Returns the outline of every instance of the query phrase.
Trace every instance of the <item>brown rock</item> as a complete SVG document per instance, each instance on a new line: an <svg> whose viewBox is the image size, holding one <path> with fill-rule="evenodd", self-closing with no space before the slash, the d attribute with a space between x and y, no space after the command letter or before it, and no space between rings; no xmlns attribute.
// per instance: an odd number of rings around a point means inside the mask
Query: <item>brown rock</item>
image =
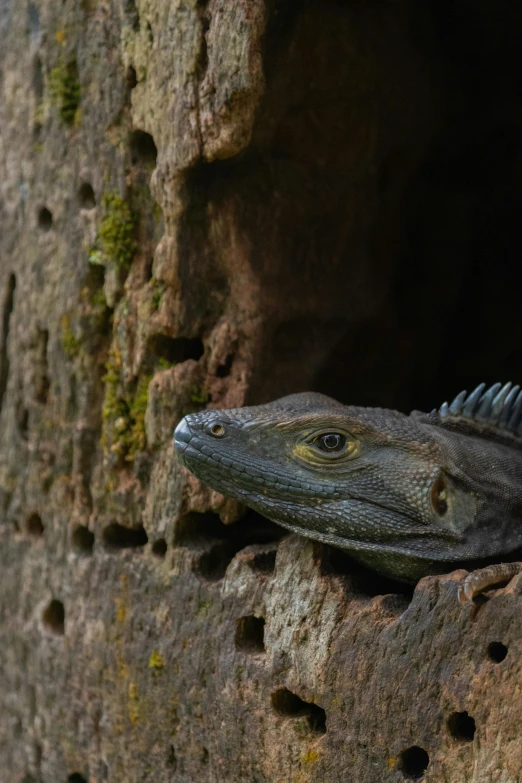
<svg viewBox="0 0 522 783"><path fill-rule="evenodd" d="M462 608L455 594L464 572L422 580L413 592L358 567L341 555L291 535L196 482L174 459L171 440L176 421L192 410L256 403L310 387L351 403L430 408L473 381L520 378L520 240L519 45L522 20L515 6L460 1L454 4L224 1L99 0L0 2L0 17L0 781L8 783L141 783L145 781L255 783L393 783L408 779L455 783L514 783L522 778L520 580L482 604Z"/></svg>

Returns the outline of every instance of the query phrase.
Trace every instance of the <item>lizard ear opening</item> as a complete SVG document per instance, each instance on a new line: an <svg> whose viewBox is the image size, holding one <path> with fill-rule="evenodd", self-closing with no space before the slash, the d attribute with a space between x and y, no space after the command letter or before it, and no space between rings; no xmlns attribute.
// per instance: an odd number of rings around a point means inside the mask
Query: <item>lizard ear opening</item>
<svg viewBox="0 0 522 783"><path fill-rule="evenodd" d="M443 477L439 475L433 484L431 491L431 504L435 513L439 516L444 516L448 509L448 493L446 483Z"/></svg>

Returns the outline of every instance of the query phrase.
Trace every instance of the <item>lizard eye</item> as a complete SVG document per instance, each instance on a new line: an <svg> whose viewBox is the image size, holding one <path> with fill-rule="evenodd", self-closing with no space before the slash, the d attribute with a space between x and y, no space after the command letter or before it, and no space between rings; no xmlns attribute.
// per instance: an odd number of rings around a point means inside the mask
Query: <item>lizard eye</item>
<svg viewBox="0 0 522 783"><path fill-rule="evenodd" d="M448 494L446 484L443 478L440 475L433 484L431 492L431 503L435 513L439 516L444 516L448 509Z"/></svg>
<svg viewBox="0 0 522 783"><path fill-rule="evenodd" d="M322 451L329 453L337 453L342 451L346 444L346 438L344 435L337 433L325 433L316 440L316 446Z"/></svg>
<svg viewBox="0 0 522 783"><path fill-rule="evenodd" d="M225 428L222 424L218 423L214 423L210 428L210 431L209 429L211 435L217 438L222 438L225 434Z"/></svg>
<svg viewBox="0 0 522 783"><path fill-rule="evenodd" d="M357 456L359 452L359 442L348 433L336 431L329 431L326 427L322 430L309 433L305 441L297 444L293 452L297 459L311 465L327 469L342 470L346 462Z"/></svg>

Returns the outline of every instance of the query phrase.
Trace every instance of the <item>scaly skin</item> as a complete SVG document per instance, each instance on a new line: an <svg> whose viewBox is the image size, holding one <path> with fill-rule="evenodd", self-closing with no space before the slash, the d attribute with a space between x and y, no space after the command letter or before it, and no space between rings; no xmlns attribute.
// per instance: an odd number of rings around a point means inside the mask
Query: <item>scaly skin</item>
<svg viewBox="0 0 522 783"><path fill-rule="evenodd" d="M470 395L467 407L464 394L438 412L406 416L395 411L348 407L318 393L295 394L265 405L225 411L208 410L186 416L175 430L175 449L181 461L191 472L215 489L238 500L293 531L348 551L352 556L378 572L406 582L414 582L428 574L443 573L461 565L469 567L491 560L500 560L522 546L522 449L515 419L522 410L522 396L508 385L499 393L497 384L490 392Z"/></svg>

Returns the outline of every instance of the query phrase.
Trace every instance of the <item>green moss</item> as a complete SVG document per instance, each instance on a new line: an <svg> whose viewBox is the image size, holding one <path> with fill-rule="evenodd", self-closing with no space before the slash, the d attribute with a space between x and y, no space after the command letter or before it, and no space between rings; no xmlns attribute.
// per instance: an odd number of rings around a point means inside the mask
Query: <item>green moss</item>
<svg viewBox="0 0 522 783"><path fill-rule="evenodd" d="M70 315L66 313L61 317L62 337L62 348L69 358L76 358L80 353L81 347L81 343L75 335L70 324Z"/></svg>
<svg viewBox="0 0 522 783"><path fill-rule="evenodd" d="M91 263L105 265L111 262L121 269L128 269L136 249L136 243L133 236L136 224L136 216L126 201L118 194L114 192L109 192L104 194L102 201L103 214L99 228L97 241L90 254Z"/></svg>
<svg viewBox="0 0 522 783"><path fill-rule="evenodd" d="M72 59L68 64L62 63L53 68L49 75L49 91L51 102L57 105L60 116L66 124L71 125L75 124L76 113L79 108L81 96L76 59Z"/></svg>
<svg viewBox="0 0 522 783"><path fill-rule="evenodd" d="M207 616L209 612L213 605L213 599L206 601L200 601L196 613L196 618L203 618Z"/></svg>
<svg viewBox="0 0 522 783"><path fill-rule="evenodd" d="M121 362L121 353L113 346L110 351L105 374L102 379L105 384L105 392L102 413L102 446L106 452L111 448L113 438L112 435L113 426L120 417L127 417L128 413L128 409L120 397L119 393Z"/></svg>
<svg viewBox="0 0 522 783"><path fill-rule="evenodd" d="M157 670L163 668L165 664L165 661L162 655L157 650L153 650L150 656L149 661L149 667Z"/></svg>
<svg viewBox="0 0 522 783"><path fill-rule="evenodd" d="M96 308L105 309L107 305L106 297L103 288L98 288L91 292L89 299L91 305Z"/></svg>
<svg viewBox="0 0 522 783"><path fill-rule="evenodd" d="M110 451L121 459L128 462L134 460L138 452L146 449L145 415L148 401L148 388L152 375L145 376L138 380L133 391L126 392L123 388L121 380L121 355L117 349L113 348L110 353L103 379L105 383L105 394L102 412L102 446L106 452Z"/></svg>
<svg viewBox="0 0 522 783"><path fill-rule="evenodd" d="M130 427L128 444L129 448L126 460L133 460L138 452L144 450L146 446L145 416L148 400L148 388L152 375L149 375L142 378L138 383L136 391L130 407Z"/></svg>
<svg viewBox="0 0 522 783"><path fill-rule="evenodd" d="M150 282L151 289L152 293L151 298L151 306L153 311L158 311L161 301L161 299L165 291L165 285L159 282L153 277Z"/></svg>
<svg viewBox="0 0 522 783"><path fill-rule="evenodd" d="M156 224L161 224L161 223L163 219L163 211L159 203L155 201L154 200L152 214L153 214L153 218Z"/></svg>
<svg viewBox="0 0 522 783"><path fill-rule="evenodd" d="M168 360L161 356L158 360L158 368L162 370L169 369L175 366L176 366L176 362L172 362Z"/></svg>
<svg viewBox="0 0 522 783"><path fill-rule="evenodd" d="M191 402L195 405L205 405L208 399L208 396L205 390L202 388L194 385L189 390Z"/></svg>

